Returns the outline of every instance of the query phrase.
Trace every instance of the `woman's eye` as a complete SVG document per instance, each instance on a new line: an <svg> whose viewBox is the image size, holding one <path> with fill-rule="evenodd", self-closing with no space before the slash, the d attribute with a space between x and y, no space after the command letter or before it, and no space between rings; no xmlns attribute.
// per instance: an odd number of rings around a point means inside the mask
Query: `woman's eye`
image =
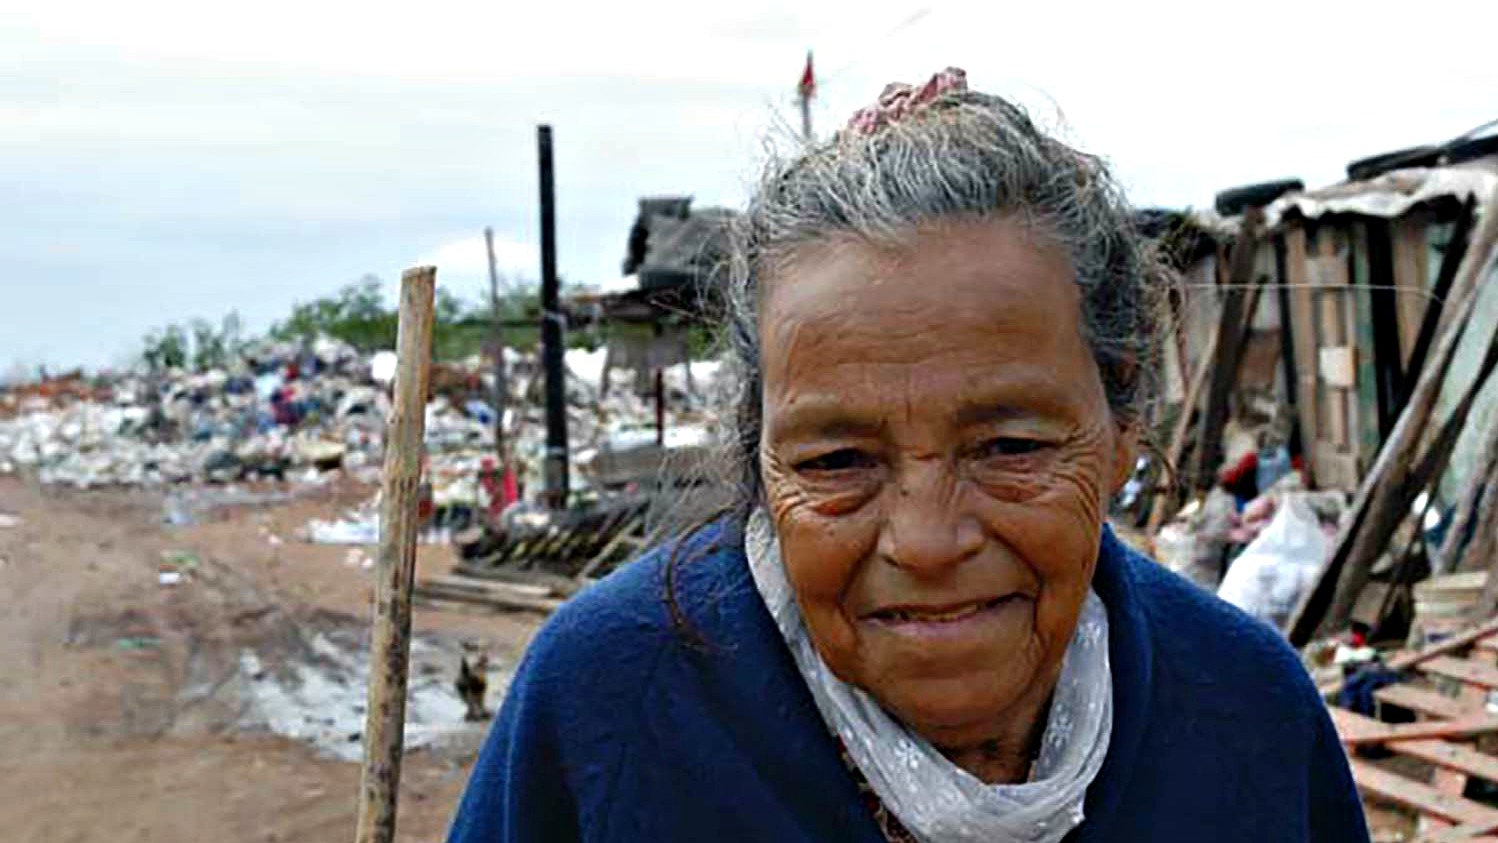
<svg viewBox="0 0 1498 843"><path fill-rule="evenodd" d="M977 457L982 458L1023 455L1032 453L1046 447L1047 443L1040 440L1014 437L997 437L981 444L977 450Z"/></svg>
<svg viewBox="0 0 1498 843"><path fill-rule="evenodd" d="M837 450L798 462L794 467L797 471L810 472L836 472L869 468L875 466L875 461L871 455L857 449L847 448Z"/></svg>

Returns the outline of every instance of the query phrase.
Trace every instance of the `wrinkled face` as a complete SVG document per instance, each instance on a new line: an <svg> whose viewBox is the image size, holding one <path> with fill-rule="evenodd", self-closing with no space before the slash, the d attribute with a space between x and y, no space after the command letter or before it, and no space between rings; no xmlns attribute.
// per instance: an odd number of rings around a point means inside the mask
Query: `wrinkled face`
<svg viewBox="0 0 1498 843"><path fill-rule="evenodd" d="M1106 500L1126 479L1131 442L1110 414L1097 368L1082 335L1074 274L1064 251L1043 234L1008 220L973 220L921 228L899 246L875 246L849 237L802 248L767 283L760 314L764 385L761 467L785 565L816 648L837 676L870 692L889 712L942 748L988 740L1016 712L1049 695L1094 570Z"/></svg>

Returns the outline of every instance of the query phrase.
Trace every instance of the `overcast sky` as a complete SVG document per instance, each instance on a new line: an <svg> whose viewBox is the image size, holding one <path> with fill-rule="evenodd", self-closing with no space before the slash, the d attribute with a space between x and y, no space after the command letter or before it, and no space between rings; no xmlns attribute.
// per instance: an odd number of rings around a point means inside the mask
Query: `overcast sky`
<svg viewBox="0 0 1498 843"><path fill-rule="evenodd" d="M1492 61L1498 3L1054 3L840 2L542 3L211 2L23 0L0 9L0 364L103 365L124 360L153 326L238 310L252 329L264 328L297 301L328 293L368 272L394 283L403 266L437 262L440 283L471 299L485 289L481 230L494 226L506 272L533 279L538 270L535 124L549 121L556 135L560 268L570 281L614 281L638 195L689 193L701 204L741 204L773 127L797 124L793 94L807 48L814 49L821 88L814 112L818 132L828 132L893 79L915 81L946 65L964 66L974 87L1016 99L1074 143L1109 159L1137 205L1206 206L1221 187L1294 175L1316 185L1336 181L1351 158L1452 136L1498 115L1498 64Z"/></svg>

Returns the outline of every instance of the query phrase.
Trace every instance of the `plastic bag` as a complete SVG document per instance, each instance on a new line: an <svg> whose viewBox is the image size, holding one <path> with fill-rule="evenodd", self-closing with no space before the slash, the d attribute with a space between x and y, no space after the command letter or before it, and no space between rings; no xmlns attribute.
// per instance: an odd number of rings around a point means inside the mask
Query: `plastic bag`
<svg viewBox="0 0 1498 843"><path fill-rule="evenodd" d="M1231 565L1218 590L1218 596L1255 617L1281 629L1286 623L1305 591L1313 585L1330 549L1330 542L1316 515L1303 495L1288 495L1270 523Z"/></svg>

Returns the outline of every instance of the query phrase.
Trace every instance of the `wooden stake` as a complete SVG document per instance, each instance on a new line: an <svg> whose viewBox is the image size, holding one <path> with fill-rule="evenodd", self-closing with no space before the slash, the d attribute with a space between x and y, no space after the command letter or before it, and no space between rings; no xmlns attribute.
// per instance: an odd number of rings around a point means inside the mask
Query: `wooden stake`
<svg viewBox="0 0 1498 843"><path fill-rule="evenodd" d="M494 430L496 454L501 477L509 463L504 423L508 400L508 381L504 350L503 316L492 229L487 226L484 230L488 264L492 321L492 341L494 348L494 362L496 383L495 394L495 415Z"/></svg>
<svg viewBox="0 0 1498 843"><path fill-rule="evenodd" d="M1212 370L1221 331L1220 321L1213 329L1209 341L1186 391L1179 415L1176 419L1165 462L1161 467L1160 490L1155 494L1146 528L1147 534L1154 536L1170 515L1174 514L1177 497L1175 487L1183 486L1178 477L1171 478L1181 472L1181 462L1195 409L1208 375Z"/></svg>
<svg viewBox="0 0 1498 843"><path fill-rule="evenodd" d="M1222 433L1228 417L1230 392L1235 385L1244 347L1258 302L1261 279L1256 274L1257 250L1262 237L1263 219L1262 209L1251 207L1245 210L1230 260L1228 287L1224 294L1218 340L1212 360L1213 364L1198 433L1191 487L1195 493L1204 494L1215 485L1222 453Z"/></svg>
<svg viewBox="0 0 1498 843"><path fill-rule="evenodd" d="M381 506L381 535L376 571L375 613L372 630L369 686L356 843L392 843L395 835L397 799L402 755L411 618L411 606L418 527L417 506L422 467L425 405L428 396L436 268L420 267L405 271L402 277L397 351L399 363L394 385L394 401L387 428Z"/></svg>

